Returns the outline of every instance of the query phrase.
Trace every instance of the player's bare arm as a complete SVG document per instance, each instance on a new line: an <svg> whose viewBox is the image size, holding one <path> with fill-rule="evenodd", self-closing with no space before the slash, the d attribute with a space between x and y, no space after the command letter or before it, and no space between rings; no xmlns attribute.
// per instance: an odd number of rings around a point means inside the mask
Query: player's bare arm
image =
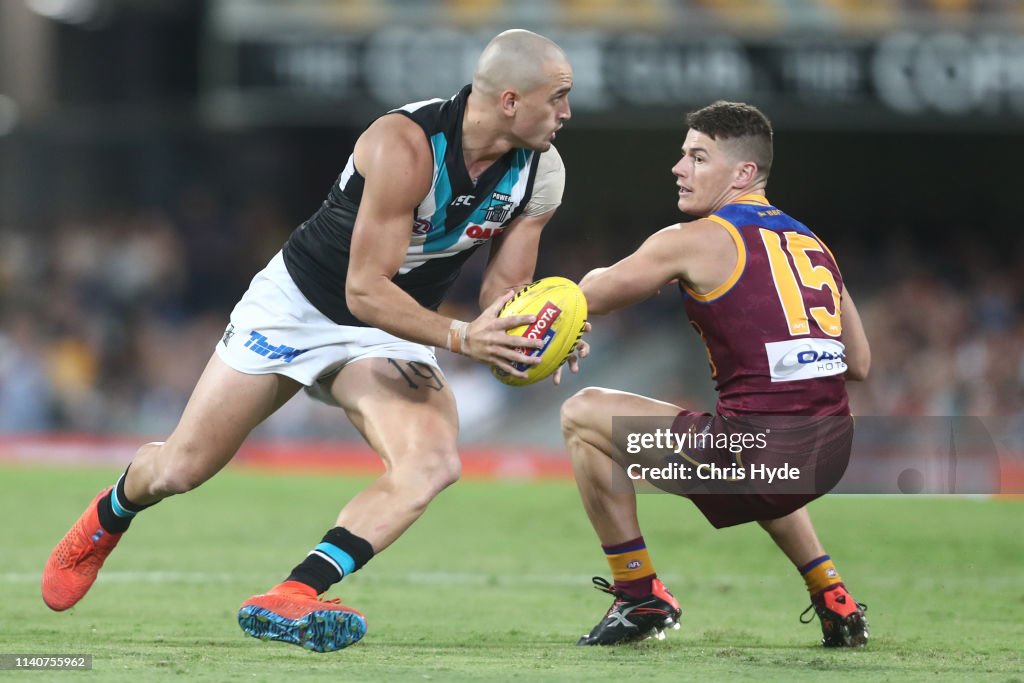
<svg viewBox="0 0 1024 683"><path fill-rule="evenodd" d="M346 299L352 313L365 323L415 342L443 346L446 342L450 320L424 308L392 282L406 254L411 238L411 223L415 208L428 193L432 174L432 154L419 126L399 115L388 115L379 119L366 130L356 143L354 157L356 168L365 180L364 191L352 237L351 256L346 285Z"/></svg>
<svg viewBox="0 0 1024 683"><path fill-rule="evenodd" d="M541 233L556 210L553 210L537 216L521 216L511 223L502 234L493 240L486 268L483 275L479 298L480 308L485 309L510 289L519 289L533 281Z"/></svg>
<svg viewBox="0 0 1024 683"><path fill-rule="evenodd" d="M346 285L346 299L351 312L365 323L410 341L448 348L452 320L425 308L391 281L399 269L409 246L414 210L429 191L432 175L432 153L420 128L400 114L379 118L357 141L354 153L355 166L365 180L364 190L353 232L350 263ZM469 326L461 352L482 362L497 365L517 375L521 373L510 366L512 362L534 364L538 361L513 349L542 343L517 341L503 331L533 321L527 316L500 318L495 315L507 296L496 302Z"/></svg>
<svg viewBox="0 0 1024 683"><path fill-rule="evenodd" d="M841 311L842 341L845 346L846 361L848 368L845 374L846 380L866 380L870 369L871 356L869 344L859 313L847 289L844 284L841 296Z"/></svg>
<svg viewBox="0 0 1024 683"><path fill-rule="evenodd" d="M511 290L517 291L533 280L540 237L543 229L556 211L552 210L536 216L521 216L493 243L483 278L480 295L480 306L484 310L500 297L503 303L507 298L502 296ZM589 344L581 339L575 350L566 360L571 372L577 373L579 369L579 358L589 355ZM553 384L560 384L562 367L553 374ZM585 331L589 331L588 323Z"/></svg>
<svg viewBox="0 0 1024 683"><path fill-rule="evenodd" d="M602 315L638 303L650 297L669 281L679 277L682 266L680 256L680 247L685 240L681 225L666 227L648 238L636 251L611 266L592 270L579 282L588 303L588 312L592 315Z"/></svg>
<svg viewBox="0 0 1024 683"><path fill-rule="evenodd" d="M709 291L726 280L735 266L737 256L735 246L725 229L710 220L700 220L666 227L650 237L633 253L610 267L596 269L587 274L580 283L588 302L588 312L596 315L605 314L640 302L647 299L673 280L681 280L700 292Z"/></svg>
<svg viewBox="0 0 1024 683"><path fill-rule="evenodd" d="M533 280L538 247L542 230L556 211L552 210L536 216L521 216L494 242L483 278L480 296L480 307L484 308L509 289L518 290ZM579 359L589 355L589 343L580 339L575 351L565 360L571 372L579 373ZM553 383L559 386L563 368L559 367L552 376ZM589 322L584 330L589 331Z"/></svg>

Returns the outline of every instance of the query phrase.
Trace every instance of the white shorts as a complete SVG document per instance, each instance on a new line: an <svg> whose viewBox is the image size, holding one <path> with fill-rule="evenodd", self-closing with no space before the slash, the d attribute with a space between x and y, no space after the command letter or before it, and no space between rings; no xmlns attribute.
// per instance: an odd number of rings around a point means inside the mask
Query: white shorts
<svg viewBox="0 0 1024 683"><path fill-rule="evenodd" d="M295 284L285 266L282 253L278 252L264 269L258 273L230 315L230 323L216 349L218 356L233 369L248 374L281 374L302 383L311 397L336 406L325 382L347 364L363 359L379 357L421 362L437 368L434 348L407 341L376 328L339 325L325 316L308 301Z"/></svg>

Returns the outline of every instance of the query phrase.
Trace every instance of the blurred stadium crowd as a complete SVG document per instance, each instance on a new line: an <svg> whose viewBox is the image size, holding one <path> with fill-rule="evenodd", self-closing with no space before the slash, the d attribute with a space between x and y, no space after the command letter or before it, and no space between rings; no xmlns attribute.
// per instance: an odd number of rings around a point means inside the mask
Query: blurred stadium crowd
<svg viewBox="0 0 1024 683"><path fill-rule="evenodd" d="M443 21L461 25L532 21L603 27L644 27L657 29L682 23L709 23L748 30L755 25L761 30L801 28L819 26L840 26L851 29L872 29L914 19L943 20L983 17L1024 21L1024 9L1017 0L633 0L627 3L620 0L432 0L350 0L340 3L329 0L303 0L306 13L330 24L347 26L399 19L410 21ZM247 11L254 6L270 7L278 0L227 0L227 12Z"/></svg>
<svg viewBox="0 0 1024 683"><path fill-rule="evenodd" d="M171 211L143 209L66 216L45 230L0 229L0 432L68 431L162 434L172 427L225 324L228 312L251 278L293 229L272 200L236 207L225 206L215 194L198 189L184 193ZM868 254L858 240L833 240L833 245L859 303L874 352L871 380L851 387L855 412L861 415L998 415L1024 412L1024 261L1024 242L999 248L969 238L929 246L895 234L881 253ZM564 242L574 226L564 225L545 239L539 273L580 277L588 268L605 263L628 251L611 241L572 249ZM341 415L325 410L321 419L306 399L293 411L286 409L270 432L319 436L336 434ZM606 346L625 348L623 362L643 364L643 357L630 358L626 338L638 334L630 316L683 316L673 297L662 296L656 305L601 321L603 332L623 338ZM468 366L440 353L445 369L482 392L497 384L482 367ZM469 271L456 291L453 307L460 315L473 315L476 277ZM488 405L512 399L512 393L491 392ZM604 362L598 356L588 372Z"/></svg>
<svg viewBox="0 0 1024 683"><path fill-rule="evenodd" d="M1019 211L1003 184L1019 170L1009 153L1021 133L1024 0L307 0L284 3L273 0L14 0L0 4L0 258L0 433L58 431L163 436L173 427L236 302L252 277L321 199L365 118L335 119L359 105L378 106L353 65L379 65L365 42L315 44L313 67L337 67L354 94L339 103L277 79L290 63L293 35L368 34L400 22L448 29L520 25L561 29L590 66L626 57L591 35L626 27L653 35L702 33L742 39L765 33L789 39L727 51L667 42L676 59L659 88L676 84L683 95L658 107L619 101L640 71L619 73L618 90L592 90L591 117L581 105L560 147L569 169L566 202L544 235L537 275L581 276L632 251L643 237L676 217L658 188L668 185L681 112L694 76L722 66L749 68L753 102L776 106L789 148L778 158L770 198L818 231L836 254L872 342L873 364L870 381L849 386L857 415L1024 415L1024 237L1015 228ZM489 439L506 411L532 411L543 437L520 430L497 437L557 440L557 403L580 384L604 384L708 409L714 404L704 356L675 297L663 294L642 307L600 321L593 332L595 355L566 387L508 390L483 368L441 351L438 357L457 391L466 438ZM219 128L203 118L200 105L225 65L203 54L252 61L231 86L283 86L266 96L285 107L283 119ZM876 61L892 44L857 43L848 52L792 54L784 50L810 34L839 39L931 24L943 29L896 62ZM340 413L299 397L260 430L267 436L356 437ZM886 64L900 72L896 90L917 86L921 106L908 112L880 97L876 71ZM452 294L451 314L473 318L482 253L471 261ZM665 114L654 127L637 118L653 109ZM629 159L629 201L623 200L623 159ZM926 97L933 89L969 106ZM573 93L583 102L588 82L582 77ZM405 87L403 61L394 79ZM445 32L428 46L448 45Z"/></svg>

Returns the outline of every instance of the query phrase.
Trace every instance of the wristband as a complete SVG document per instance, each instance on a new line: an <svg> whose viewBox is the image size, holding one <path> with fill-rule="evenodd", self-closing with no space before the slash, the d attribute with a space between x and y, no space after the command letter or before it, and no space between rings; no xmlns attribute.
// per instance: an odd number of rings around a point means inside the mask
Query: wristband
<svg viewBox="0 0 1024 683"><path fill-rule="evenodd" d="M448 333L447 344L448 350L452 352L461 354L466 342L467 334L469 323L463 321L453 320Z"/></svg>

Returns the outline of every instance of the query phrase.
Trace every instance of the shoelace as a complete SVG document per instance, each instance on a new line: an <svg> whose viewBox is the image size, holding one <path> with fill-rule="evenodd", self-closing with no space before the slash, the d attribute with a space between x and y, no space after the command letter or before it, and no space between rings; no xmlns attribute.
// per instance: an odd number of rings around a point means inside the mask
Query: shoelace
<svg viewBox="0 0 1024 683"><path fill-rule="evenodd" d="M592 578L595 590L596 589L618 598L619 596L615 591L613 585L602 577L596 576Z"/></svg>
<svg viewBox="0 0 1024 683"><path fill-rule="evenodd" d="M805 620L805 616L815 608L815 605L812 603L800 614L799 619L800 623L804 624L808 624L812 622L816 615L817 614L813 614Z"/></svg>
<svg viewBox="0 0 1024 683"><path fill-rule="evenodd" d="M85 542L80 544L67 543L72 546L65 555L68 565L73 568L77 567L87 560L89 554L94 548L95 544L92 540L91 536L82 529L80 531L85 537Z"/></svg>
<svg viewBox="0 0 1024 683"><path fill-rule="evenodd" d="M812 622L817 614L813 614L805 620L804 616L816 608L813 602L800 614L799 621L804 624L808 624ZM860 610L866 613L868 606L866 603L860 603L855 601L855 603Z"/></svg>
<svg viewBox="0 0 1024 683"><path fill-rule="evenodd" d="M309 596L305 594L296 592L294 595L301 598L308 599L313 599L320 603L333 604L341 604L343 599L339 598L325 599L322 595L318 595L313 598L309 598ZM291 593L280 593L277 595L291 595Z"/></svg>
<svg viewBox="0 0 1024 683"><path fill-rule="evenodd" d="M606 616L612 613L617 609L619 605L629 602L625 597L614 590L614 586L602 577L594 576L592 580L594 588L610 595L614 598L613 603L606 612Z"/></svg>

